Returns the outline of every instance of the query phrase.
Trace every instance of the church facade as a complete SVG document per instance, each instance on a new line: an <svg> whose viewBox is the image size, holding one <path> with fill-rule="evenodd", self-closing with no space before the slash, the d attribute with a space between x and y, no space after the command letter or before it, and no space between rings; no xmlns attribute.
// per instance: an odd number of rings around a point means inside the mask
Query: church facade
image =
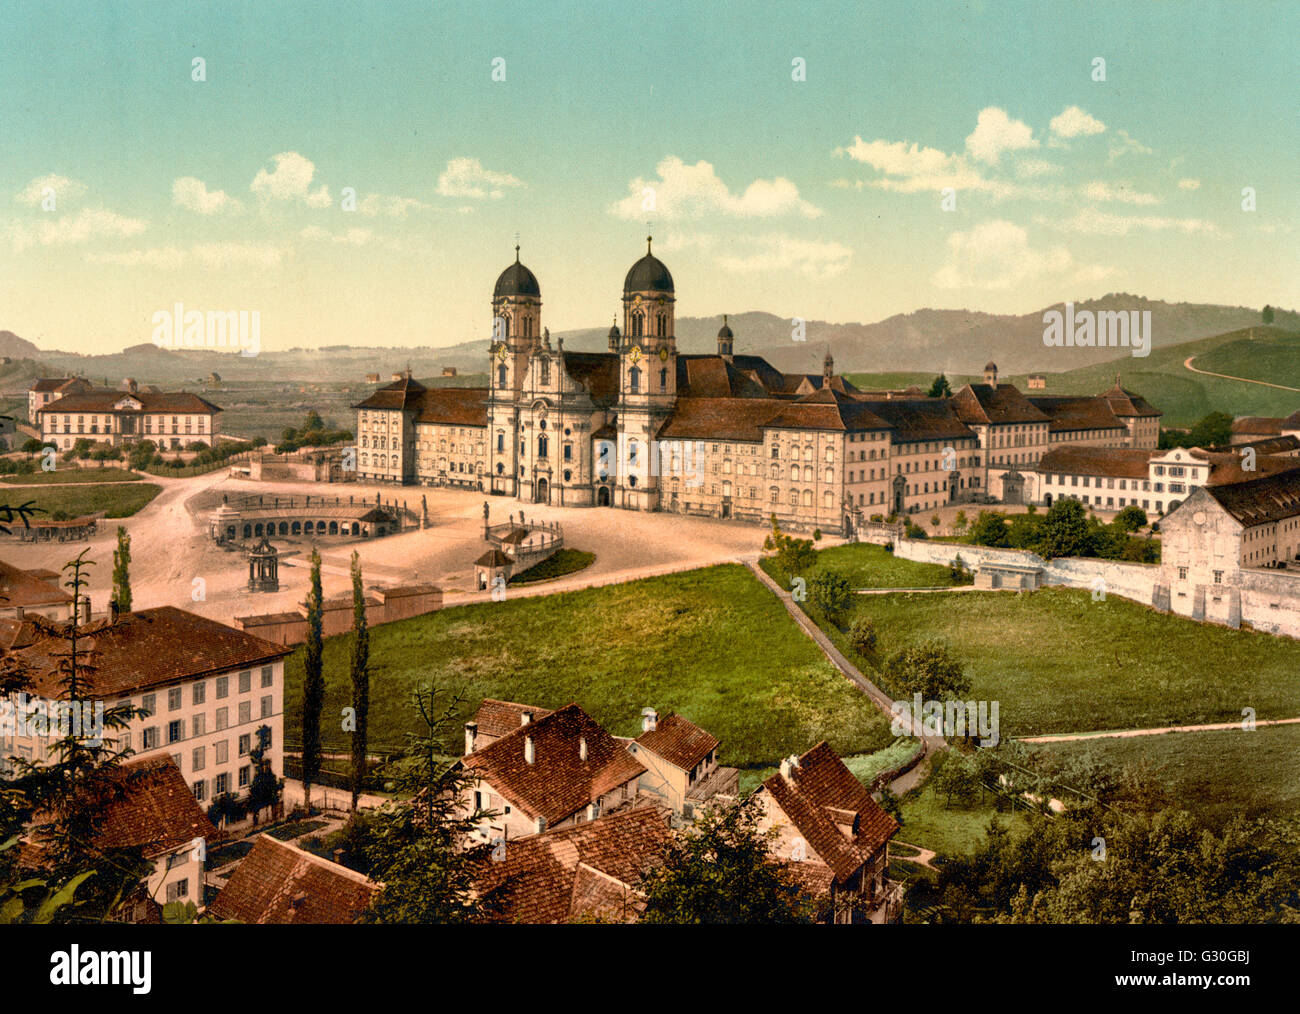
<svg viewBox="0 0 1300 1014"><path fill-rule="evenodd" d="M714 355L679 354L675 338L675 280L647 243L647 251L626 273L618 314L603 352L569 352L543 327L541 290L537 278L517 257L497 278L492 297L494 327L487 388L426 388L405 372L357 405L357 470L359 479L472 489L533 504L667 511L765 522L773 514L793 529L845 532L876 516L933 510L950 503L988 500L989 462L981 437L1007 423L1006 412L991 420L971 418L966 409L988 397L927 398L919 390L864 392L836 374L828 351L821 374L783 374L761 357L734 354L734 334L724 318ZM1028 408L1046 444L1048 416Z"/></svg>

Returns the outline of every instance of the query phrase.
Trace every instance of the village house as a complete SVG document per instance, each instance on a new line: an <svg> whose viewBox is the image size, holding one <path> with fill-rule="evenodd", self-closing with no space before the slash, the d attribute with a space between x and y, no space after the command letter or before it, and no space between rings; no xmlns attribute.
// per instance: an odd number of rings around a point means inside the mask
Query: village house
<svg viewBox="0 0 1300 1014"><path fill-rule="evenodd" d="M678 714L671 713L661 718L652 707L643 710L643 732L626 748L646 769L639 782L639 796L653 799L688 821L695 818L700 807L717 797L734 800L739 790L739 771L734 768L718 767L719 740Z"/></svg>
<svg viewBox="0 0 1300 1014"><path fill-rule="evenodd" d="M31 424L38 425L40 421L38 411L67 394L90 390L92 386L90 382L81 377L63 377L59 378L38 378L28 390L28 419Z"/></svg>
<svg viewBox="0 0 1300 1014"><path fill-rule="evenodd" d="M568 827L553 829L499 846L483 859L475 890L488 909L488 922L550 924L576 921L631 922L643 911L644 899L640 887L644 872L659 863L670 838L666 814L656 807L641 807Z"/></svg>
<svg viewBox="0 0 1300 1014"><path fill-rule="evenodd" d="M77 648L84 700L101 703L105 709L129 706L144 713L131 718L125 730L110 730L107 737L140 757L168 755L184 777L195 800L205 805L221 793L245 794L254 775L249 751L258 745L258 730L264 726L270 731L264 756L276 774L282 773L284 658L292 651L213 620L169 606L113 615L78 627ZM73 647L65 627L29 618L16 632L11 629L7 656L29 677L26 703L15 693L8 697L15 709L39 703L53 715L54 703L67 698L64 669ZM0 734L0 757L15 755L33 762L49 762L51 739L16 723L11 735Z"/></svg>
<svg viewBox="0 0 1300 1014"><path fill-rule="evenodd" d="M250 924L350 924L356 922L383 886L357 872L266 834L256 837L251 851L238 865L206 911L216 919Z"/></svg>
<svg viewBox="0 0 1300 1014"><path fill-rule="evenodd" d="M1240 417L1234 420L1231 427L1231 443L1235 445L1273 437L1283 437L1287 436L1300 437L1300 410L1287 417Z"/></svg>
<svg viewBox="0 0 1300 1014"><path fill-rule="evenodd" d="M824 902L827 919L837 923L889 923L902 921L902 886L887 879L888 843L900 825L878 805L826 742L822 742L803 755L782 760L779 772L768 778L754 794L762 813L758 829L777 832L770 848L810 895Z"/></svg>
<svg viewBox="0 0 1300 1014"><path fill-rule="evenodd" d="M530 719L524 711L521 726L480 749L471 738L466 745L471 748L458 764L474 781L465 791L461 804L467 813L487 812L474 835L478 841L511 840L551 829L580 823L635 803L639 778L647 769L575 703L554 712Z"/></svg>
<svg viewBox="0 0 1300 1014"><path fill-rule="evenodd" d="M52 620L66 620L72 618L73 596L58 586L58 575L44 577L51 572L23 570L0 560L0 618L22 622L29 610Z"/></svg>

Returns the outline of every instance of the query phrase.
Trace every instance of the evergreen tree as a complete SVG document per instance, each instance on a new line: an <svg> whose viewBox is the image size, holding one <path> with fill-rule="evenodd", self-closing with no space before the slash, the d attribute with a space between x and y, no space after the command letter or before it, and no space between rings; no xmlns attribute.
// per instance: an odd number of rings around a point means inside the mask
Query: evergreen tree
<svg viewBox="0 0 1300 1014"><path fill-rule="evenodd" d="M933 382L928 392L928 397L935 398L946 398L952 396L952 391L949 382L944 374L940 374Z"/></svg>
<svg viewBox="0 0 1300 1014"><path fill-rule="evenodd" d="M351 663L352 703L355 726L352 737L351 809L355 812L367 769L369 689L369 637L361 568L358 553L354 550L352 558L353 610L353 646Z"/></svg>
<svg viewBox="0 0 1300 1014"><path fill-rule="evenodd" d="M304 654L302 753L302 776L305 809L311 810L311 787L319 776L322 760L321 731L320 727L324 696L323 661L323 598L321 578L321 559L318 551L314 546L311 557L310 586L307 598L307 632Z"/></svg>
<svg viewBox="0 0 1300 1014"><path fill-rule="evenodd" d="M129 572L130 558L130 537L124 526L117 526L117 546L113 556L113 586L112 601L116 603L120 612L130 612L132 601Z"/></svg>

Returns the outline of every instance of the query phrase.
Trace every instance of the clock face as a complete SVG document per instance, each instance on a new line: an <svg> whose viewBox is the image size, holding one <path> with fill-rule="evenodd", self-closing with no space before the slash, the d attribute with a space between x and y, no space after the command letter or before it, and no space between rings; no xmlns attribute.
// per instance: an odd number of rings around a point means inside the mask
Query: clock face
<svg viewBox="0 0 1300 1014"><path fill-rule="evenodd" d="M498 359L503 362L506 360L508 353L505 343L499 343L496 348L495 354Z"/></svg>
<svg viewBox="0 0 1300 1014"><path fill-rule="evenodd" d="M643 357L643 352L639 346L634 346L630 352L630 358L633 364L639 363Z"/></svg>
<svg viewBox="0 0 1300 1014"><path fill-rule="evenodd" d="M658 353L659 358L663 362L667 362L670 355L666 346L661 346Z"/></svg>

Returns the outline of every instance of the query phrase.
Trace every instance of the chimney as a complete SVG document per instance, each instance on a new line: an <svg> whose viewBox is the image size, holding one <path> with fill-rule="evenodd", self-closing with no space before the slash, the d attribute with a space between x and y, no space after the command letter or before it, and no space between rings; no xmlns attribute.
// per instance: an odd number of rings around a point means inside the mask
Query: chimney
<svg viewBox="0 0 1300 1014"><path fill-rule="evenodd" d="M476 722L471 721L464 724L465 736L465 742L464 751L467 756L475 751L475 746L478 730L478 726Z"/></svg>
<svg viewBox="0 0 1300 1014"><path fill-rule="evenodd" d="M520 725L523 726L531 723L533 719L533 712L529 710L526 710L521 713Z"/></svg>
<svg viewBox="0 0 1300 1014"><path fill-rule="evenodd" d="M792 783L794 774L799 769L799 760L796 755L792 755L780 761L780 773L783 779Z"/></svg>
<svg viewBox="0 0 1300 1014"><path fill-rule="evenodd" d="M600 810L598 803L593 802L588 804L587 811L587 820L590 821L594 820L599 816Z"/></svg>
<svg viewBox="0 0 1300 1014"><path fill-rule="evenodd" d="M532 765L535 761L535 752L534 741L531 736L526 736L524 744L524 758L526 763Z"/></svg>
<svg viewBox="0 0 1300 1014"><path fill-rule="evenodd" d="M651 707L642 708L642 713L643 719L642 724L643 732L649 732L657 730L658 715L656 710Z"/></svg>
<svg viewBox="0 0 1300 1014"><path fill-rule="evenodd" d="M579 754L580 760L585 762L588 757L588 749L585 737L580 737L579 744Z"/></svg>

